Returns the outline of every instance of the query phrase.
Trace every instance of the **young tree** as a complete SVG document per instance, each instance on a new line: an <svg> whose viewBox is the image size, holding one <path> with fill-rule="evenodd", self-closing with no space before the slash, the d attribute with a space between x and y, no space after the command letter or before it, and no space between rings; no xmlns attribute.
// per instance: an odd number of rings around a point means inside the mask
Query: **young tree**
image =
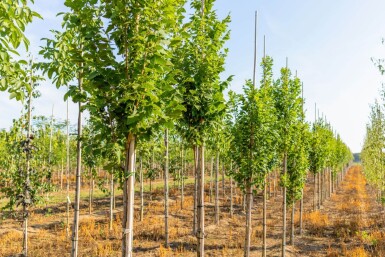
<svg viewBox="0 0 385 257"><path fill-rule="evenodd" d="M213 8L214 4L214 0L203 1L199 0L195 0L190 3L194 13L191 17L189 22L185 25L188 36L180 43L180 47L175 51L174 60L176 67L182 72L177 78L179 88L183 95L183 104L186 110L183 114L183 118L180 122L180 126L186 130L183 137L196 151L195 163L197 178L197 228L196 235L198 243L197 246L197 252L198 256L204 256L204 172L204 166L205 162L204 155L205 143L207 139L208 130L213 127L215 120L225 110L223 91L227 85L226 81L222 84L219 80L219 75L224 69L224 62L227 50L224 49L224 45L229 36L227 25L231 18L227 17L223 21L218 20L217 16Z"/></svg>
<svg viewBox="0 0 385 257"><path fill-rule="evenodd" d="M253 187L264 187L264 185L267 173L272 169L275 164L276 158L276 135L275 124L276 122L272 102L272 98L271 75L272 59L268 57L263 59L264 74L260 89L256 88L251 81L247 81L244 90L244 95L238 95L240 109L237 113L233 133L234 137L232 155L239 169L235 171L232 171L232 175L246 195L246 229L244 257L250 256L251 226L251 214L253 198Z"/></svg>
<svg viewBox="0 0 385 257"><path fill-rule="evenodd" d="M293 79L291 77L291 72L287 67L281 69L281 76L274 84L273 96L275 101L275 107L277 119L277 128L280 140L279 143L279 150L282 160L282 170L281 179L283 190L283 220L282 243L282 257L285 257L286 237L286 217L287 191L288 181L289 181L287 172L288 164L288 156L290 153L292 142L295 142L296 138L295 138L298 122L301 121L302 115L301 83L297 77Z"/></svg>

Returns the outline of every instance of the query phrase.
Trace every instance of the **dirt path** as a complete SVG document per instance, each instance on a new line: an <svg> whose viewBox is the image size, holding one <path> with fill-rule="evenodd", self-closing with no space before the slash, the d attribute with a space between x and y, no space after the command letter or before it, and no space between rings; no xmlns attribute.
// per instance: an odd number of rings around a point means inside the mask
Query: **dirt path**
<svg viewBox="0 0 385 257"><path fill-rule="evenodd" d="M383 245L384 234L382 231L383 225L383 211L379 204L375 201L374 195L367 183L362 173L360 166L353 166L348 172L342 184L335 194L329 199L325 201L320 211L309 213L305 216L305 223L306 231L305 236L297 240L297 244L298 256L384 256Z"/></svg>

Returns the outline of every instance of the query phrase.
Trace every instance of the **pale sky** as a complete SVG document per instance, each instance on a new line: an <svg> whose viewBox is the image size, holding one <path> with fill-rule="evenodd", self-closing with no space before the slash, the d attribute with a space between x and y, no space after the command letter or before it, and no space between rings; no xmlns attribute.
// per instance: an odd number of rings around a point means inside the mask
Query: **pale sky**
<svg viewBox="0 0 385 257"><path fill-rule="evenodd" d="M314 120L314 102L328 119L354 153L361 150L369 113L369 106L376 98L380 98L379 90L384 79L371 61L371 57L381 58L385 57L385 46L381 43L385 33L385 1L381 0L338 0L301 0L282 1L274 0L265 1L245 0L217 0L216 7L221 18L230 12L232 19L231 28L231 38L227 44L229 52L224 76L235 75L230 89L240 93L245 79L252 79L254 30L254 10L259 12L258 29L258 58L262 55L263 35L266 35L267 47L267 54L273 57L275 77L279 76L279 69L285 65L285 58L289 57L289 67L293 72L298 71L298 76L303 80L308 120ZM64 10L64 0L35 0L34 9L44 17L43 21L37 20L27 28L27 35L31 42L31 52L39 61L38 52L42 37L50 37L50 29L60 28L61 18L56 18L56 13ZM39 87L43 97L36 100L34 114L50 116L53 103L55 117L65 119L65 104L63 100L64 89L58 90L47 80ZM19 117L21 104L13 100L8 100L8 93L0 92L0 127L9 127L13 118ZM75 104L70 105L70 118L72 123L76 122L77 110ZM260 69L256 72L260 76Z"/></svg>

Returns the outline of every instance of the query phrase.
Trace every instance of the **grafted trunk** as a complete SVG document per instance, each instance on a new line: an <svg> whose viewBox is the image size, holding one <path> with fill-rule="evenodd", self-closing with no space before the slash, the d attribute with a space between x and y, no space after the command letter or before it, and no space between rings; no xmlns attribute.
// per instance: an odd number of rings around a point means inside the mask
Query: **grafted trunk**
<svg viewBox="0 0 385 257"><path fill-rule="evenodd" d="M130 133L127 138L126 145L126 159L124 175L125 174L123 189L123 217L122 230L123 228L122 237L122 257L132 257L133 241L133 231L134 209L134 193L135 171L135 141L136 139L134 135Z"/></svg>

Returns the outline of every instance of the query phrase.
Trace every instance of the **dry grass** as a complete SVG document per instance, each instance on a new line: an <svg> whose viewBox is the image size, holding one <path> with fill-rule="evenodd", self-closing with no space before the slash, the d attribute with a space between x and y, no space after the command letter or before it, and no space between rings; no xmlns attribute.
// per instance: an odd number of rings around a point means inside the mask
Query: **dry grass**
<svg viewBox="0 0 385 257"><path fill-rule="evenodd" d="M311 234L316 235L322 235L324 230L329 224L329 218L327 214L324 214L319 211L311 211L313 212L305 213L303 216L303 221L306 225L307 228Z"/></svg>

